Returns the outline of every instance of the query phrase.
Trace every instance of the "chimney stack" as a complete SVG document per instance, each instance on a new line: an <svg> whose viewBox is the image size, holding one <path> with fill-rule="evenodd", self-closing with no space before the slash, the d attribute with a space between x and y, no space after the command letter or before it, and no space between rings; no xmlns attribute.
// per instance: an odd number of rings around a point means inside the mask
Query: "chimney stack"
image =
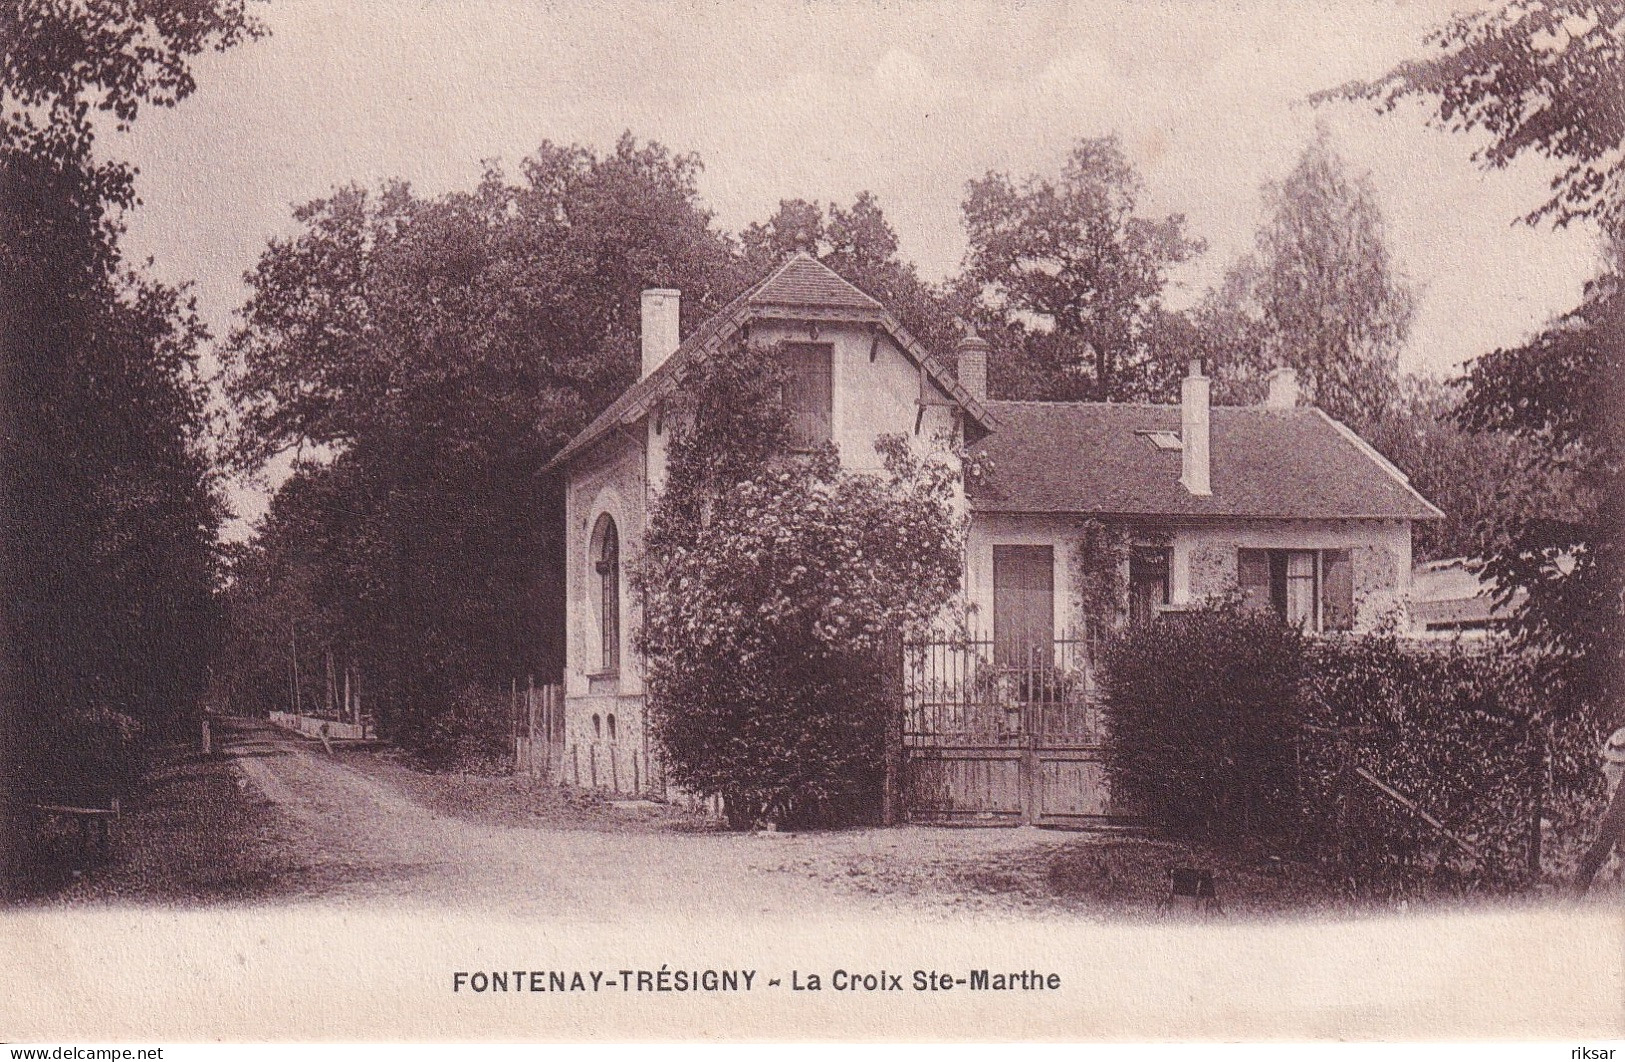
<svg viewBox="0 0 1625 1062"><path fill-rule="evenodd" d="M967 332L959 341L956 348L957 364L956 374L959 381L969 394L980 403L988 400L988 362L991 345L976 333L974 327L970 327Z"/></svg>
<svg viewBox="0 0 1625 1062"><path fill-rule="evenodd" d="M1266 408L1277 409L1295 409L1299 401L1299 388L1295 369L1288 367L1280 367L1267 374L1268 393L1265 403Z"/></svg>
<svg viewBox="0 0 1625 1062"><path fill-rule="evenodd" d="M642 377L648 377L676 350L680 342L680 291L675 289L646 289L641 294L641 323Z"/></svg>
<svg viewBox="0 0 1625 1062"><path fill-rule="evenodd" d="M1210 381L1202 372L1200 359L1193 359L1190 365L1189 375L1182 381L1181 398L1182 483L1191 494L1199 496L1210 496Z"/></svg>

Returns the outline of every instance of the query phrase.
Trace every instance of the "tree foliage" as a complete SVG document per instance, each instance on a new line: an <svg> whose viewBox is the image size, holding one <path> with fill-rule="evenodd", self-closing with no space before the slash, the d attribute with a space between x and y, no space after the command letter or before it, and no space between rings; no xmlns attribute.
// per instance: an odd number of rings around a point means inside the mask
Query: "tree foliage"
<svg viewBox="0 0 1625 1062"><path fill-rule="evenodd" d="M1521 634L1553 655L1551 678L1565 708L1592 706L1604 723L1620 721L1619 699L1625 677L1625 558L1621 551L1621 529L1625 524L1625 294L1617 277L1608 276L1589 285L1584 303L1520 347L1496 350L1477 359L1467 375L1468 393L1459 416L1471 430L1504 432L1532 444L1531 468L1566 486L1567 505L1506 511L1499 540L1487 555L1486 572L1508 596L1518 587L1530 595L1517 620Z"/></svg>
<svg viewBox="0 0 1625 1062"><path fill-rule="evenodd" d="M47 3L29 0L0 8L0 398L0 698L0 858L9 884L19 855L14 802L84 786L120 789L135 781L140 739L164 736L197 712L217 622L213 599L219 509L207 445L206 397L196 366L205 332L185 292L158 284L123 267L118 246L124 211L135 204L132 168L95 150L94 110L108 111L126 128L144 106L170 106L192 92L189 60L207 47L225 47L258 31L239 2L119 4Z"/></svg>
<svg viewBox="0 0 1625 1062"><path fill-rule="evenodd" d="M1494 9L1457 15L1431 34L1428 40L1441 54L1404 62L1377 80L1352 83L1314 97L1318 101L1337 98L1374 100L1387 112L1406 99L1419 99L1429 109L1431 122L1442 129L1484 131L1491 139L1474 153L1477 160L1498 169L1530 151L1563 164L1551 181L1552 197L1525 217L1530 223L1549 217L1560 225L1588 216L1614 232L1625 230L1625 3L1620 0L1513 0Z"/></svg>
<svg viewBox="0 0 1625 1062"><path fill-rule="evenodd" d="M683 288L688 321L702 320L741 285L736 263L696 195L697 160L626 136L608 154L544 143L511 179L493 166L474 190L425 199L398 182L372 192L350 187L299 209L300 234L270 245L249 277L252 293L228 348L228 390L238 410L234 457L249 469L289 451L303 456L281 488L256 545L241 561L232 631L260 657L287 662L292 652L284 617L315 658L330 651L359 667L388 725L410 741L433 733L425 726L471 683L501 683L524 673L553 674L561 665L562 512L557 487L539 474L548 457L638 375L639 290L653 285ZM239 693L254 708L287 698L262 682Z"/></svg>
<svg viewBox="0 0 1625 1062"><path fill-rule="evenodd" d="M1027 366L1018 379L1022 398L1118 400L1136 398L1155 391L1157 347L1148 341L1166 314L1161 301L1169 268L1202 252L1204 243L1187 235L1183 217L1147 218L1138 213L1144 185L1115 136L1081 140L1069 155L1057 180L1033 175L1018 183L1006 174L992 172L969 183L962 210L969 243L964 279L981 297L985 310L1022 341L1018 356Z"/></svg>
<svg viewBox="0 0 1625 1062"><path fill-rule="evenodd" d="M1457 420L1467 390L1461 381L1444 382L1430 377L1407 375L1400 379L1394 399L1362 428L1362 435L1409 478L1412 486L1444 512L1444 519L1413 524L1413 550L1416 560L1487 557L1507 546L1513 523L1528 516L1565 519L1578 515L1572 475L1545 466L1541 446L1529 437L1502 430L1469 431Z"/></svg>
<svg viewBox="0 0 1625 1062"><path fill-rule="evenodd" d="M1596 726L1618 721L1625 613L1625 572L1620 561L1621 487L1620 241L1625 238L1625 4L1617 0L1512 0L1491 11L1455 17L1430 37L1443 54L1402 64L1377 81L1347 85L1317 98L1375 99L1388 111L1408 97L1423 100L1437 126L1488 133L1489 143L1474 156L1488 167L1503 167L1530 153L1559 161L1563 167L1552 180L1552 197L1525 216L1524 221L1594 219L1613 244L1614 257L1602 277L1588 286L1583 303L1524 344L1483 355L1470 368L1459 421L1471 430L1505 432L1530 446L1529 475L1544 475L1568 496L1567 506L1503 512L1499 533L1486 558L1486 571L1507 597L1522 588L1530 597L1518 620L1524 640L1547 651L1549 692L1556 695L1554 710L1592 715Z"/></svg>
<svg viewBox="0 0 1625 1062"><path fill-rule="evenodd" d="M651 726L674 782L696 793L721 796L734 824L853 815L876 799L882 766L882 674L876 651L886 632L915 629L939 614L958 590L962 525L952 503L958 464L948 455L914 456L899 436L880 441L886 474L843 472L832 446L807 456L788 452L772 350L743 348L708 363L688 379L669 450L669 479L656 503L637 580L643 603L642 649Z"/></svg>
<svg viewBox="0 0 1625 1062"><path fill-rule="evenodd" d="M1274 367L1294 368L1307 398L1360 431L1379 420L1398 390L1397 355L1407 336L1414 308L1414 295L1389 258L1382 217L1367 175L1353 175L1322 129L1285 180L1265 186L1266 219L1257 236L1257 249L1235 266L1215 299L1217 314L1231 340L1222 368L1232 377L1258 378Z"/></svg>

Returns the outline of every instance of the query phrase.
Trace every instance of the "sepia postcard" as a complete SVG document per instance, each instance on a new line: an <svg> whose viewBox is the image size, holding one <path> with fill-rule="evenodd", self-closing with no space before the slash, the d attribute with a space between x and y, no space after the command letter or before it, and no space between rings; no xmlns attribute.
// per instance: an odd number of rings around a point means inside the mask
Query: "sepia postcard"
<svg viewBox="0 0 1625 1062"><path fill-rule="evenodd" d="M1557 1041L1584 1053L1625 1038L1625 119L1625 4L1617 0L1079 0L1071 3L167 0L135 5L23 0L5 10L1 521L4 870L0 1038L14 1043L802 1041Z"/></svg>

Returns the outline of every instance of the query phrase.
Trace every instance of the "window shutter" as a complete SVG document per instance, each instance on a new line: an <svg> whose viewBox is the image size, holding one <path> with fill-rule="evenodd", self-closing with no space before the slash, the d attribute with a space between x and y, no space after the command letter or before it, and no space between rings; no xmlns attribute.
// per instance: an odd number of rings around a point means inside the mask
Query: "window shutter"
<svg viewBox="0 0 1625 1062"><path fill-rule="evenodd" d="M1243 608L1264 610L1272 608L1270 557L1267 550L1239 549L1238 554L1238 585L1241 593Z"/></svg>
<svg viewBox="0 0 1625 1062"><path fill-rule="evenodd" d="M1353 587L1351 553L1346 550L1330 550L1322 552L1323 581L1322 616L1324 629L1344 631L1351 630L1353 626Z"/></svg>
<svg viewBox="0 0 1625 1062"><path fill-rule="evenodd" d="M785 344L785 403L791 419L790 438L793 448L808 449L830 440L832 433L832 359L833 347L829 344Z"/></svg>

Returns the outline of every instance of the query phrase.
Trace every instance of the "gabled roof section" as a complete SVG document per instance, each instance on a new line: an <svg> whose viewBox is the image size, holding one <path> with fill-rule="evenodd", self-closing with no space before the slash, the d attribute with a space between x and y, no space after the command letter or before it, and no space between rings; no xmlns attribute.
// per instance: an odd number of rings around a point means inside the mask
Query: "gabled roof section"
<svg viewBox="0 0 1625 1062"><path fill-rule="evenodd" d="M806 252L799 252L780 264L696 329L654 372L630 386L547 464L546 471L560 468L615 428L633 424L674 391L692 367L717 353L753 318L824 320L830 319L871 323L883 332L977 423L991 430L995 422L988 410L964 389L951 372L908 332L897 318L875 300Z"/></svg>
<svg viewBox="0 0 1625 1062"><path fill-rule="evenodd" d="M1413 488L1399 471L1356 434L1315 408L1212 407L1210 415L1211 496L1192 495L1180 482L1182 455L1178 450L1162 450L1148 442L1148 433L1181 431L1179 405L994 401L987 403L1001 427L973 447L990 458L993 469L968 485L971 507L977 511L1067 513L1150 517L1302 519L1372 518L1422 520L1444 515Z"/></svg>
<svg viewBox="0 0 1625 1062"><path fill-rule="evenodd" d="M778 306L792 308L853 309L878 311L883 308L878 301L862 291L806 252L799 252L766 277L751 293L748 300L752 306Z"/></svg>

